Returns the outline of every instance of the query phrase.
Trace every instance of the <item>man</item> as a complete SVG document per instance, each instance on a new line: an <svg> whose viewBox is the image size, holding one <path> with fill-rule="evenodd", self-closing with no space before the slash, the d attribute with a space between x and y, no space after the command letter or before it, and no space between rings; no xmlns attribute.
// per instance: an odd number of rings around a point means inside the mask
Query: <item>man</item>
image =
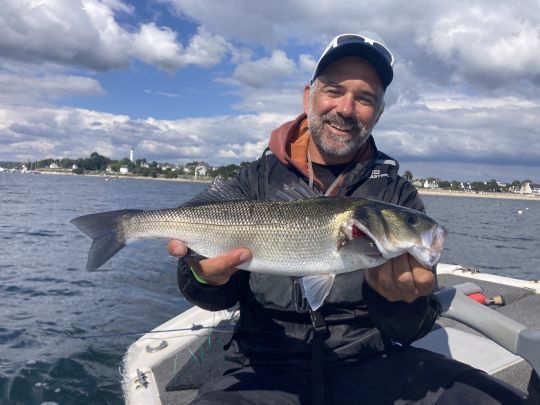
<svg viewBox="0 0 540 405"><path fill-rule="evenodd" d="M436 318L438 309L430 295L436 282L433 269L424 268L408 254L393 259L374 269L337 275L332 289L323 306L317 311L310 310L294 277L266 275L237 270L237 266L251 258L249 250L240 248L221 256L198 261L179 260L179 286L187 299L205 309L221 310L239 303L240 319L229 349L229 358L237 362L239 367L217 380L204 385L194 403L259 404L340 403L391 403L395 402L450 403L458 399L489 403L520 400L511 390L501 389L488 377L467 366L426 351L410 348L408 344L429 332ZM397 162L376 149L371 132L384 111L384 92L393 79L393 56L384 45L359 35L345 34L333 39L317 63L311 82L304 90L304 114L274 130L269 142L269 152L243 170L230 184L249 199L265 200L281 186L301 179L329 196L343 195L376 199L423 211L424 207L414 187L399 176ZM186 256L187 248L180 241L171 241L168 248L171 255Z"/></svg>

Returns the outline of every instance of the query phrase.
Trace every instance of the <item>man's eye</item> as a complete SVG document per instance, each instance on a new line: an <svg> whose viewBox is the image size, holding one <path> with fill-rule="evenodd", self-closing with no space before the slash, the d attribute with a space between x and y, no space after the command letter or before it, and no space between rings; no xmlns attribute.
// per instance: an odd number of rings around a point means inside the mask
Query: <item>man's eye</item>
<svg viewBox="0 0 540 405"><path fill-rule="evenodd" d="M358 102L364 105L371 105L369 106L375 105L375 101L372 99L371 98L362 96L363 97L357 97L357 102Z"/></svg>
<svg viewBox="0 0 540 405"><path fill-rule="evenodd" d="M375 105L375 101L369 98L362 97L356 100L363 105L369 106L373 106Z"/></svg>

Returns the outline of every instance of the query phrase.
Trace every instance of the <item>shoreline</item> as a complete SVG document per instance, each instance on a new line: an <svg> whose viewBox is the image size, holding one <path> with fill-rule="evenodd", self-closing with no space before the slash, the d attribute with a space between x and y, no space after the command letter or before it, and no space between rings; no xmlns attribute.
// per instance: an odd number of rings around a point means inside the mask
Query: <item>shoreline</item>
<svg viewBox="0 0 540 405"><path fill-rule="evenodd" d="M431 189L427 189L419 188L417 192L421 195L440 196L453 196L460 197L481 198L504 199L523 200L527 200L540 201L540 195L532 194L525 194L489 192L478 192L470 191L472 192L458 191L445 190Z"/></svg>
<svg viewBox="0 0 540 405"><path fill-rule="evenodd" d="M417 188L419 195L441 196L450 196L476 198L483 198L502 199L540 201L540 195L536 194L520 194L504 192L473 192L434 189ZM185 182L192 183L212 183L213 178L194 179L186 178L159 178L140 176L121 175L97 174L78 174L76 175L71 173L51 171L38 171L39 174L74 176L79 176L98 177L115 180L120 179L145 180L160 181ZM24 173L28 175L33 173Z"/></svg>
<svg viewBox="0 0 540 405"><path fill-rule="evenodd" d="M77 175L82 176L99 177L116 180L121 179L143 180L162 181L182 182L199 183L210 183L214 180L210 178L200 179L178 178L163 178L139 176L112 175L90 174Z"/></svg>
<svg viewBox="0 0 540 405"><path fill-rule="evenodd" d="M186 178L161 178L146 176L121 175L113 174L96 174L92 173L80 174L75 174L67 172L47 171L39 171L36 173L29 172L20 174L38 174L66 176L93 177L116 180L121 179L145 180L162 181L175 181L180 182L203 183L212 183L213 178L192 179Z"/></svg>

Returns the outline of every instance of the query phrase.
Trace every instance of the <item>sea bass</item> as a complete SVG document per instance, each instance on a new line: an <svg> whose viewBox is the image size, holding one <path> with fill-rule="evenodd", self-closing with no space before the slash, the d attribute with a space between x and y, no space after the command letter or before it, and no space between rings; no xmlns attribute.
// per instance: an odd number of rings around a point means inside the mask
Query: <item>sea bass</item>
<svg viewBox="0 0 540 405"><path fill-rule="evenodd" d="M314 310L320 306L331 288L335 274L375 267L392 258L408 252L426 267L432 267L438 262L447 232L431 218L417 211L394 205L362 198L340 197L328 197L306 198L305 191L292 188L281 192L281 201L253 201L242 199L223 201L226 197L223 186L214 186L214 190L201 199L179 208L148 211L136 210L122 210L81 216L70 221L93 241L88 257L87 270L96 270L127 244L135 241L153 239L177 239L183 241L193 252L206 257L214 257L239 247L249 248L253 258L239 267L244 270L293 276L303 276L302 282L306 297Z"/></svg>

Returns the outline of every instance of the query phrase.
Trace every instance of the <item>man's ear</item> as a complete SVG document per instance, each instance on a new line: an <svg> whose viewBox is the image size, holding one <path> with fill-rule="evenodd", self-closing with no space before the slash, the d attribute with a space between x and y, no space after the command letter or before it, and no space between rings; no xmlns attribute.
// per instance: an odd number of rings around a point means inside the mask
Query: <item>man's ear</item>
<svg viewBox="0 0 540 405"><path fill-rule="evenodd" d="M304 112L306 114L308 113L309 109L309 102L311 90L311 88L309 84L306 84L304 88L303 102Z"/></svg>

